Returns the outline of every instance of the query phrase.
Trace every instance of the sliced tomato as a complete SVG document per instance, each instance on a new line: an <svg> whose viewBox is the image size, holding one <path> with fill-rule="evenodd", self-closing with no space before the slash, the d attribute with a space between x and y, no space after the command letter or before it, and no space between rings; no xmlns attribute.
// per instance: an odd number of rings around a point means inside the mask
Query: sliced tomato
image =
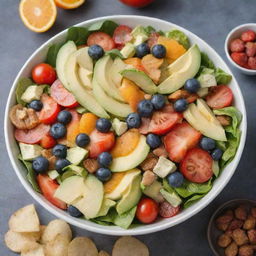
<svg viewBox="0 0 256 256"><path fill-rule="evenodd" d="M55 146L57 142L56 141L48 132L47 134L44 135L46 136L43 136L40 142L40 144L43 148L48 149L49 149Z"/></svg>
<svg viewBox="0 0 256 256"><path fill-rule="evenodd" d="M96 158L99 154L103 152L108 151L114 146L115 142L115 137L113 133L114 132L102 133L100 132L95 129L90 135L89 155L92 158Z"/></svg>
<svg viewBox="0 0 256 256"><path fill-rule="evenodd" d="M220 85L213 87L210 93L206 98L207 103L210 107L214 109L218 109L230 106L232 104L233 98L233 93L231 89L226 85Z"/></svg>
<svg viewBox="0 0 256 256"><path fill-rule="evenodd" d="M179 163L185 156L188 150L196 146L198 143L201 137L201 133L196 130L186 122L182 122L184 123L178 124L164 137L164 144L167 151L170 159L175 162Z"/></svg>
<svg viewBox="0 0 256 256"><path fill-rule="evenodd" d="M46 94L43 94L41 98L42 104L43 102L43 107L41 111L39 113L39 121L45 124L51 124L55 122L57 118L57 116L61 109L60 105L51 97Z"/></svg>
<svg viewBox="0 0 256 256"><path fill-rule="evenodd" d="M156 44L157 44L158 39L160 35L158 34L160 33L154 32L152 33L151 33L147 42L148 46L151 48L152 47Z"/></svg>
<svg viewBox="0 0 256 256"><path fill-rule="evenodd" d="M61 106L70 108L78 106L78 103L75 98L63 85L59 79L52 84L52 85L50 89L50 94L53 99Z"/></svg>
<svg viewBox="0 0 256 256"><path fill-rule="evenodd" d="M183 117L181 113L175 112L173 106L169 104L168 104L160 111L155 111L151 119L149 118L143 118L142 120L142 124L139 130L143 134L152 133L160 135L166 134L167 132L171 130L174 125L180 122L181 122Z"/></svg>
<svg viewBox="0 0 256 256"><path fill-rule="evenodd" d="M213 161L213 160L208 152L200 148L195 148L188 151L185 157L182 161L180 165L180 170L182 173L189 181L197 183L203 183L207 181L212 177L213 173L212 167Z"/></svg>
<svg viewBox="0 0 256 256"><path fill-rule="evenodd" d="M169 218L174 216L178 214L180 210L180 206L174 207L169 203L169 202L165 201L161 203L159 209L159 215L164 218Z"/></svg>
<svg viewBox="0 0 256 256"><path fill-rule="evenodd" d="M113 39L115 43L118 47L123 46L128 42L131 41L132 37L131 34L132 28L128 27L130 26L123 25L119 25L115 30L113 35Z"/></svg>
<svg viewBox="0 0 256 256"><path fill-rule="evenodd" d="M49 125L41 124L32 129L28 130L26 130L16 129L14 133L15 139L20 142L28 144L35 144L39 143L44 136L49 133L50 127Z"/></svg>
<svg viewBox="0 0 256 256"><path fill-rule="evenodd" d="M87 45L90 46L95 44L99 45L106 51L107 51L111 50L115 48L115 43L111 36L103 32L94 32L88 37L87 41Z"/></svg>
<svg viewBox="0 0 256 256"><path fill-rule="evenodd" d="M51 179L46 175L42 175L40 173L37 177L37 181L41 191L44 197L50 202L57 207L65 210L67 207L66 203L54 197L54 194L57 189L59 186L59 184L55 181Z"/></svg>

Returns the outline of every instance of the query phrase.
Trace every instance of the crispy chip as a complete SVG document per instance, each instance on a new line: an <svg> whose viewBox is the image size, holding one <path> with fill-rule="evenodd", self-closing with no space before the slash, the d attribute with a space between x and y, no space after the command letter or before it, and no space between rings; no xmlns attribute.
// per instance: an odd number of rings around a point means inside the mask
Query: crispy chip
<svg viewBox="0 0 256 256"><path fill-rule="evenodd" d="M115 243L114 248L113 246L112 256L149 256L149 251L146 245L134 237L126 236L118 239Z"/></svg>
<svg viewBox="0 0 256 256"><path fill-rule="evenodd" d="M21 255L22 256L46 256L46 254L42 245L39 245L39 247L35 249L27 251L22 252Z"/></svg>
<svg viewBox="0 0 256 256"><path fill-rule="evenodd" d="M69 225L64 221L59 219L56 219L50 222L49 222L42 235L41 240L43 244L46 244L47 242L54 241L57 236L60 235L67 239L70 242L72 238L72 232Z"/></svg>
<svg viewBox="0 0 256 256"><path fill-rule="evenodd" d="M37 213L33 204L31 204L17 210L10 218L9 223L9 229L15 232L39 232L40 230L40 226L39 219Z"/></svg>
<svg viewBox="0 0 256 256"><path fill-rule="evenodd" d="M55 236L55 239L46 243L45 247L45 251L47 256L67 256L68 254L68 248L70 240L66 237L65 237L61 234L57 234L59 235Z"/></svg>
<svg viewBox="0 0 256 256"><path fill-rule="evenodd" d="M98 255L99 256L111 256L105 251L101 250Z"/></svg>
<svg viewBox="0 0 256 256"><path fill-rule="evenodd" d="M5 235L5 243L8 248L13 251L16 252L26 251L37 248L39 245L36 241L35 237L33 235L29 234L15 232L11 230L9 230Z"/></svg>
<svg viewBox="0 0 256 256"><path fill-rule="evenodd" d="M75 237L70 243L68 249L68 256L98 256L98 251L93 241L90 239L86 237Z"/></svg>

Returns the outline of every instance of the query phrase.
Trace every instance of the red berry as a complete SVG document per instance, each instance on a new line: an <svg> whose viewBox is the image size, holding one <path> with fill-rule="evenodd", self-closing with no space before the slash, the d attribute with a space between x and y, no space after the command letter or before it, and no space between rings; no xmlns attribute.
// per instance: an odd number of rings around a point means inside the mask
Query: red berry
<svg viewBox="0 0 256 256"><path fill-rule="evenodd" d="M254 57L256 54L256 43L252 42L247 42L245 46L246 48L246 53L248 57Z"/></svg>
<svg viewBox="0 0 256 256"><path fill-rule="evenodd" d="M241 39L245 42L250 42L255 41L256 37L256 33L255 32L251 30L246 30L248 31L243 32L241 36Z"/></svg>
<svg viewBox="0 0 256 256"><path fill-rule="evenodd" d="M231 55L231 57L235 63L236 62L239 65L243 67L246 67L247 66L247 62L248 58L246 54L245 53L241 53L233 52Z"/></svg>
<svg viewBox="0 0 256 256"><path fill-rule="evenodd" d="M245 43L240 39L236 39L232 41L230 45L230 51L233 52L243 52L245 48Z"/></svg>
<svg viewBox="0 0 256 256"><path fill-rule="evenodd" d="M249 68L256 70L256 57L249 57L248 64Z"/></svg>

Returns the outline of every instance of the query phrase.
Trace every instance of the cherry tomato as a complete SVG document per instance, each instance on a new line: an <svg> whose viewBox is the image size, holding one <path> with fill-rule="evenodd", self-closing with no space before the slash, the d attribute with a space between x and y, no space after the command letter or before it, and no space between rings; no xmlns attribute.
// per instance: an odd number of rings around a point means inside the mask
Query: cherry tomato
<svg viewBox="0 0 256 256"><path fill-rule="evenodd" d="M185 176L185 178L192 182L199 183L203 183L207 181L212 177L213 173L212 167L213 161L213 160L208 152L202 149L198 148L194 148L187 152L186 156L185 157L182 161L180 165L180 169L181 173Z"/></svg>
<svg viewBox="0 0 256 256"><path fill-rule="evenodd" d="M148 46L151 48L156 44L157 44L158 39L160 35L158 34L160 33L154 32L152 33L151 33L147 42Z"/></svg>
<svg viewBox="0 0 256 256"><path fill-rule="evenodd" d="M126 42L129 42L132 38L131 33L132 29L129 27L125 25L119 25L115 30L113 35L113 39L115 43L118 47L125 45Z"/></svg>
<svg viewBox="0 0 256 256"><path fill-rule="evenodd" d="M164 218L169 218L174 216L178 214L180 210L180 206L174 207L169 203L166 201L165 201L161 203L159 209L159 215Z"/></svg>
<svg viewBox="0 0 256 256"><path fill-rule="evenodd" d="M148 198L145 198L141 199L137 206L136 215L137 218L140 222L145 223L151 223L155 221L158 215L158 211L159 211L157 202L156 202L152 199Z"/></svg>
<svg viewBox="0 0 256 256"><path fill-rule="evenodd" d="M88 37L87 41L87 45L90 46L95 44L99 45L106 51L107 51L111 50L115 48L115 43L111 36L103 32L94 32Z"/></svg>
<svg viewBox="0 0 256 256"><path fill-rule="evenodd" d="M55 181L51 179L46 175L41 175L40 173L37 177L37 181L41 191L44 197L50 202L57 207L65 210L67 207L66 203L54 197L55 192L59 186L59 184Z"/></svg>
<svg viewBox="0 0 256 256"><path fill-rule="evenodd" d="M42 138L49 132L50 128L50 125L40 124L33 129L27 130L16 129L14 133L15 139L20 142L28 144L35 144L39 143Z"/></svg>
<svg viewBox="0 0 256 256"><path fill-rule="evenodd" d="M73 95L64 87L59 79L52 84L52 85L50 89L50 94L53 99L60 105L64 107L72 108L78 106L78 103Z"/></svg>
<svg viewBox="0 0 256 256"><path fill-rule="evenodd" d="M118 0L125 4L129 6L136 7L141 8L139 7L144 7L153 2L155 0Z"/></svg>
<svg viewBox="0 0 256 256"><path fill-rule="evenodd" d="M231 89L226 85L220 85L213 87L210 93L206 98L206 101L209 106L214 109L218 109L230 106L232 104L233 98L233 93Z"/></svg>
<svg viewBox="0 0 256 256"><path fill-rule="evenodd" d="M34 81L38 84L47 84L51 85L56 79L56 73L54 69L51 65L44 63L42 63L35 66L32 71L32 77Z"/></svg>
<svg viewBox="0 0 256 256"><path fill-rule="evenodd" d="M43 148L48 149L49 149L55 146L56 144L56 140L49 134L45 134L45 136L43 136L40 142L40 144Z"/></svg>
<svg viewBox="0 0 256 256"><path fill-rule="evenodd" d="M46 94L43 94L41 98L42 104L43 102L43 106L42 110L39 113L39 119L42 123L47 124L51 124L55 122L57 118L58 113L60 112L61 108L55 100L51 97Z"/></svg>

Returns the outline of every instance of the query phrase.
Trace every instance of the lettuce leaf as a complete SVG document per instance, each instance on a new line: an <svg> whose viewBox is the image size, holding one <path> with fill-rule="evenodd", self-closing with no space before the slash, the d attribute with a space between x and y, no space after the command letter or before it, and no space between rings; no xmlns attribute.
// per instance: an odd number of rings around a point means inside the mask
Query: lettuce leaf
<svg viewBox="0 0 256 256"><path fill-rule="evenodd" d="M149 35L154 32L156 31L152 26L148 26L144 28L146 33Z"/></svg>
<svg viewBox="0 0 256 256"><path fill-rule="evenodd" d="M25 103L21 98L22 95L29 86L33 84L32 80L28 78L23 77L25 78L20 78L17 84L16 91L15 89L16 99L17 103L22 105L24 106L26 105L26 101Z"/></svg>
<svg viewBox="0 0 256 256"><path fill-rule="evenodd" d="M74 41L74 42L77 46L85 44L90 33L87 28L83 27L71 27L68 29L66 41Z"/></svg>
<svg viewBox="0 0 256 256"><path fill-rule="evenodd" d="M112 59L116 59L114 58L118 57L122 59L124 59L123 55L121 53L118 49L113 49L104 53L107 55L109 55Z"/></svg>
<svg viewBox="0 0 256 256"><path fill-rule="evenodd" d="M229 84L232 79L232 76L221 69L222 68L217 68L215 71L215 77L218 85L219 84Z"/></svg>
<svg viewBox="0 0 256 256"><path fill-rule="evenodd" d="M215 66L214 64L210 59L206 53L202 52L201 53L201 67L206 68L212 69L215 70Z"/></svg>
<svg viewBox="0 0 256 256"><path fill-rule="evenodd" d="M102 21L92 24L88 29L89 32L93 32L98 31L104 32L110 35L111 36L113 35L114 31L118 26L118 24L113 21L109 20L106 20Z"/></svg>
<svg viewBox="0 0 256 256"><path fill-rule="evenodd" d="M59 51L60 48L62 47L63 43L55 43L57 44L53 44L49 47L46 58L46 63L50 64L51 66L56 67L56 61L57 55Z"/></svg>
<svg viewBox="0 0 256 256"><path fill-rule="evenodd" d="M185 201L184 205L183 205L185 209L189 207L193 204L199 200L203 197L205 196L205 194L197 195L199 194L195 195L190 198L186 201Z"/></svg>
<svg viewBox="0 0 256 256"><path fill-rule="evenodd" d="M173 39L177 41L187 49L190 47L190 43L188 38L184 33L179 30L171 30L173 31L166 32L165 36L169 38Z"/></svg>

